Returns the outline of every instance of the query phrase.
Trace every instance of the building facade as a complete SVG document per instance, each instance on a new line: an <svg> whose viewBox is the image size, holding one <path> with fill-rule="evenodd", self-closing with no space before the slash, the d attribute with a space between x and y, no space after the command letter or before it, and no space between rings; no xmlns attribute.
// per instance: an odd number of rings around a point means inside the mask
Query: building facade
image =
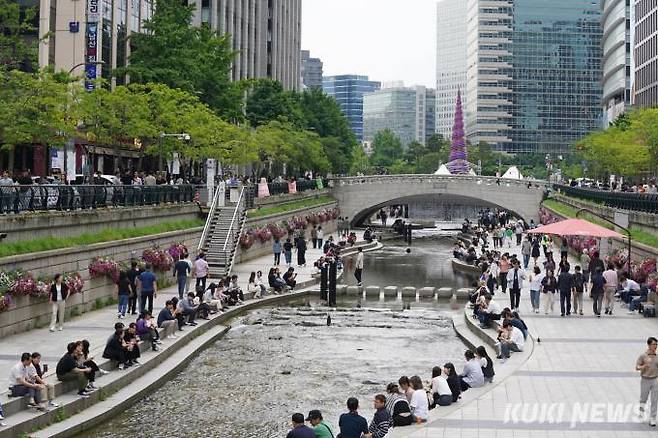
<svg viewBox="0 0 658 438"><path fill-rule="evenodd" d="M125 78L111 79L111 71L126 64L130 49L128 42L132 33L144 31L143 23L153 15L154 0L39 0L39 36L44 39L39 48L39 63L41 67L49 65L66 72L76 65L92 60L105 62L94 67L87 66L87 76L103 77L117 84L124 83ZM233 80L252 78L269 78L279 80L288 90L298 90L301 85L301 0L192 0L196 8L192 24L197 26L206 23L219 32L230 34L233 48L236 54L232 72Z"/></svg>
<svg viewBox="0 0 658 438"><path fill-rule="evenodd" d="M363 115L363 129L365 141L373 141L378 132L388 129L399 137L404 148L414 141L425 144L428 137L434 133L435 123L434 117L435 95L435 90L419 86L414 87L397 87L387 88L364 94Z"/></svg>
<svg viewBox="0 0 658 438"><path fill-rule="evenodd" d="M466 55L467 51L466 39L467 35L467 2L463 0L441 0L437 5L437 49L436 82L436 132L446 139L451 138L454 119L454 107L458 90L466 91L467 63Z"/></svg>
<svg viewBox="0 0 658 438"><path fill-rule="evenodd" d="M302 84L306 89L317 88L322 88L323 70L323 64L320 58L312 58L310 55L310 51L306 50L302 50L301 57L301 68Z"/></svg>
<svg viewBox="0 0 658 438"><path fill-rule="evenodd" d="M601 41L602 37L600 0L468 0L467 23L467 63L466 123L467 137L471 143L486 141L496 149L514 153L539 152L570 152L574 142L601 126L602 117L601 104Z"/></svg>
<svg viewBox="0 0 658 438"><path fill-rule="evenodd" d="M653 107L658 106L658 1L654 0L636 0L635 7L635 31L634 35L635 43L634 51L635 57L635 81L634 85L635 93L635 104L639 107Z"/></svg>
<svg viewBox="0 0 658 438"><path fill-rule="evenodd" d="M364 93L372 92L380 89L382 83L378 82L370 81L367 76L353 75L338 75L338 76L323 77L323 89L326 94L335 98L349 122L351 128L359 142L363 142L363 99Z"/></svg>
<svg viewBox="0 0 658 438"><path fill-rule="evenodd" d="M625 112L631 102L632 67L631 0L602 0L602 27L603 33L601 45L602 49L602 79L603 95L602 99L603 117L603 126L607 127L621 114Z"/></svg>

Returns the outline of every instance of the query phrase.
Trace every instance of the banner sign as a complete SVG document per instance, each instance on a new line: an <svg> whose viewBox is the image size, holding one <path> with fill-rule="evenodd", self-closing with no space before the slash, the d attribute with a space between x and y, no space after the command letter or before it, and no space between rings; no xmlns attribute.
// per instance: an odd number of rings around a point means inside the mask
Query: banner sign
<svg viewBox="0 0 658 438"><path fill-rule="evenodd" d="M100 15L99 12L99 0L87 0L87 18L85 43L86 47L85 52L85 79L86 77L85 88L89 91L95 88L94 82L97 78L97 64L94 63L98 61L98 23Z"/></svg>

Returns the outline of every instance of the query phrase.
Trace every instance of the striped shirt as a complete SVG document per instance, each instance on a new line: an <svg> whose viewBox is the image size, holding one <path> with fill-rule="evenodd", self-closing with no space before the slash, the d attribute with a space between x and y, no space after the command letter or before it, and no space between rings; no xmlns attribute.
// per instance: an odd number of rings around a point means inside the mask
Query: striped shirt
<svg viewBox="0 0 658 438"><path fill-rule="evenodd" d="M369 426L368 430L372 437L373 438L381 438L385 437L392 423L390 414L386 408L379 408L375 413L372 421Z"/></svg>

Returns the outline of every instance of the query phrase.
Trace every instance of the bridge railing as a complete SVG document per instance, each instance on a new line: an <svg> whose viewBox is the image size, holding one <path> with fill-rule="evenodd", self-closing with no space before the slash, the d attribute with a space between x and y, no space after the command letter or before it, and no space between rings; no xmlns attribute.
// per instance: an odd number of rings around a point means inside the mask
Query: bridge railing
<svg viewBox="0 0 658 438"><path fill-rule="evenodd" d="M403 175L380 175L366 176L344 177L337 177L330 180L334 186L357 185L389 183L426 183L453 182L457 181L465 183L490 186L513 187L545 190L551 186L547 181L530 179L518 180L484 176L460 175L430 175L407 174Z"/></svg>
<svg viewBox="0 0 658 438"><path fill-rule="evenodd" d="M10 186L0 186L0 213L18 213L26 211L70 210L110 207L156 205L167 203L185 203L194 201L198 190L192 185L125 186L121 185L12 185Z"/></svg>
<svg viewBox="0 0 658 438"><path fill-rule="evenodd" d="M658 194L648 194L628 192L613 192L589 188L575 187L555 184L554 189L568 196L586 200L610 207L634 211L658 214Z"/></svg>

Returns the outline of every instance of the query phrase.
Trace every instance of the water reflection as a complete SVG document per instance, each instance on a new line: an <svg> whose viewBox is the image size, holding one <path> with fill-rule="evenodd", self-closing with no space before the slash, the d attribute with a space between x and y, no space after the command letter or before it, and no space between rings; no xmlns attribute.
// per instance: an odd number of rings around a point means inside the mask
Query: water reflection
<svg viewBox="0 0 658 438"><path fill-rule="evenodd" d="M331 327L326 326L326 310L316 304L258 309L233 322L233 328L224 339L202 353L177 377L115 419L86 435L90 437L144 436L153 437L169 436L242 438L249 437L281 437L287 434L290 413L318 408L337 430L337 420L348 396L357 396L361 401L363 414L370 418L373 412L371 402L373 395L383 391L387 382L395 380L401 375L419 374L425 380L429 379L431 367L451 360L461 367L464 347L454 333L448 311L442 309L433 301L413 304L411 310L401 311L401 305L367 300L360 309L355 301L339 301L339 309L331 312L333 323Z"/></svg>

